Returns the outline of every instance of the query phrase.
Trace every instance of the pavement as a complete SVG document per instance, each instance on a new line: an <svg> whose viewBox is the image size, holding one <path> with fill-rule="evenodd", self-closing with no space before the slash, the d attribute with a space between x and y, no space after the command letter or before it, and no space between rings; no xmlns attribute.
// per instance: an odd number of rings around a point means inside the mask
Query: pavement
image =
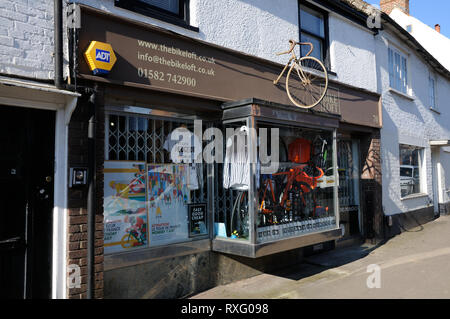
<svg viewBox="0 0 450 319"><path fill-rule="evenodd" d="M413 299L450 299L450 216L442 216L432 222L410 229L378 246L365 244L339 249L308 257L302 263L275 273L267 273L226 285L216 287L191 297L193 299L400 299L404 298Z"/></svg>

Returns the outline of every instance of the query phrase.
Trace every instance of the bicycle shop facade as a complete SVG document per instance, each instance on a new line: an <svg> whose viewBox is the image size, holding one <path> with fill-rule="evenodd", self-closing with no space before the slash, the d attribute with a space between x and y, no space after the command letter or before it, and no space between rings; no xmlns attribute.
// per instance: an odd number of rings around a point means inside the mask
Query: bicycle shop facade
<svg viewBox="0 0 450 319"><path fill-rule="evenodd" d="M69 126L69 165L72 172L95 170L93 198L86 195L93 191L82 182L69 188L69 225L82 224L87 220L78 218L87 207L95 212L95 247L93 269L98 297L115 298L179 298L219 285L299 262L304 254L333 247L337 243L364 238L380 238L382 229L380 164L378 159L381 122L380 95L329 79L326 95L319 105L310 110L294 107L286 93L285 75L277 86L273 84L283 65L191 38L160 28L121 17L83 5L78 5L80 20L77 31L71 30L69 38L71 71L71 81L82 94ZM267 129L269 141L276 130L279 135L270 142L268 153L277 143L279 164L275 171L267 172L257 152L264 142L260 133L262 128ZM77 235L77 228L69 227L69 264L85 265L77 243L85 239ZM181 160L173 158L173 149L179 147L179 136L187 137L193 147L184 152ZM199 161L215 140L220 147L211 152L217 162ZM83 288L68 288L68 296L74 298L84 294ZM312 174L305 163L313 163L319 174ZM95 153L95 161L84 156L85 151ZM255 161L235 161L255 157ZM236 142L242 137L245 144Z"/></svg>

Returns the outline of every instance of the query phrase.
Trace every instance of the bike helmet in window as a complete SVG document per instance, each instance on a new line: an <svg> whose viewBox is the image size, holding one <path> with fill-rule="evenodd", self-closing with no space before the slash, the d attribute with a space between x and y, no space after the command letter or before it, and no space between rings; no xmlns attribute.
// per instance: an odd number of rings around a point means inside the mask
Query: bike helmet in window
<svg viewBox="0 0 450 319"><path fill-rule="evenodd" d="M290 143L288 149L289 161L296 163L306 163L310 161L311 149L311 142L308 140L300 138L299 138Z"/></svg>

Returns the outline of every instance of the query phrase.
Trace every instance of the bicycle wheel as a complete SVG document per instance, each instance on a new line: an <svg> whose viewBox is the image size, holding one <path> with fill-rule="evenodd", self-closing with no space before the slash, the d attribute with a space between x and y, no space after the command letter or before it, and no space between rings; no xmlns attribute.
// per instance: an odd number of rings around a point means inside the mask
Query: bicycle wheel
<svg viewBox="0 0 450 319"><path fill-rule="evenodd" d="M122 237L121 242L121 246L126 249L134 247L138 240L131 235L130 234L126 234Z"/></svg>
<svg viewBox="0 0 450 319"><path fill-rule="evenodd" d="M328 75L325 67L321 61L316 58L308 56L301 58L297 61L294 62L288 72L286 80L286 90L289 98L293 104L299 107L308 109L313 107L320 103L325 96L328 86Z"/></svg>
<svg viewBox="0 0 450 319"><path fill-rule="evenodd" d="M317 204L315 192L313 188L308 183L302 182L295 182L294 181L293 186L299 192L301 203L303 218L315 217L315 211Z"/></svg>

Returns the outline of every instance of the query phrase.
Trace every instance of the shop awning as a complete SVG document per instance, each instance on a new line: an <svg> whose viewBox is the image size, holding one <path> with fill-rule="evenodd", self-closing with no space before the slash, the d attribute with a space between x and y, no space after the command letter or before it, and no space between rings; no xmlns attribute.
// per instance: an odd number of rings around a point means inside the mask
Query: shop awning
<svg viewBox="0 0 450 319"><path fill-rule="evenodd" d="M443 140L430 140L430 146L441 147L443 147L450 146L450 139L445 139Z"/></svg>

